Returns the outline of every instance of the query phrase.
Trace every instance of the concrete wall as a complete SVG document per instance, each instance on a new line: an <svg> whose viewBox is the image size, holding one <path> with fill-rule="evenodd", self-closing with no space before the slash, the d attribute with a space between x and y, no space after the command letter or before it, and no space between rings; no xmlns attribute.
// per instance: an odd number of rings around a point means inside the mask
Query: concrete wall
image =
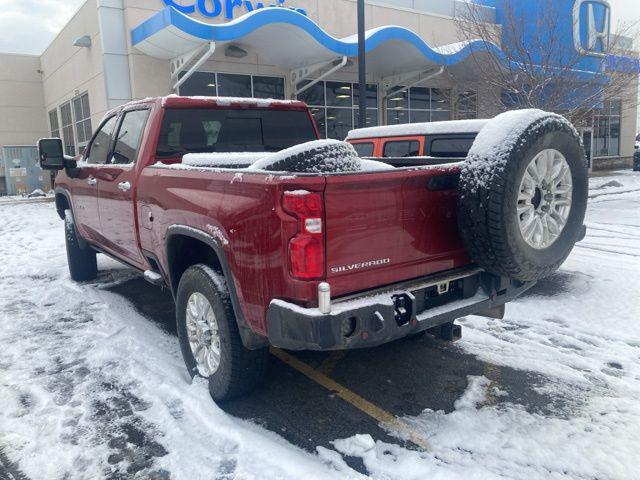
<svg viewBox="0 0 640 480"><path fill-rule="evenodd" d="M107 109L106 93L97 5L97 0L87 0L53 41L41 56L41 62L43 73L44 97L46 112L58 107L80 93L88 91L91 111L92 125L95 128ZM85 35L90 35L92 43L90 48L74 47L73 43L75 39Z"/></svg>
<svg viewBox="0 0 640 480"><path fill-rule="evenodd" d="M48 129L45 113L45 106L42 85L42 76L39 72L41 67L39 56L7 54L0 54L0 155L2 146L9 145L34 145L38 138L46 136Z"/></svg>

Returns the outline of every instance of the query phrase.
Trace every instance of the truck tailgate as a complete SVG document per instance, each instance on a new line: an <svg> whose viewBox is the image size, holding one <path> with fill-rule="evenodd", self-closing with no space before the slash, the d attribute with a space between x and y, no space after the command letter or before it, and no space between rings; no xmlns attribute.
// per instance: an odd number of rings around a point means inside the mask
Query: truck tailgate
<svg viewBox="0 0 640 480"><path fill-rule="evenodd" d="M458 234L456 215L458 167L444 167L431 169L401 170L387 172L328 176L325 193L327 278L332 288L332 296L339 296L463 266L470 262Z"/></svg>

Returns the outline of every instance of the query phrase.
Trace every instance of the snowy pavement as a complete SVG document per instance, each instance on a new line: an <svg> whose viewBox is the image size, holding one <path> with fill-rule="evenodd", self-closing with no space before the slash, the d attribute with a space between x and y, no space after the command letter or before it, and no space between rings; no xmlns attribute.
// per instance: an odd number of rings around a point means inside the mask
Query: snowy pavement
<svg viewBox="0 0 640 480"><path fill-rule="evenodd" d="M78 286L68 279L62 227L52 204L0 204L0 478L21 475L33 480L120 478L171 479L306 479L349 478L408 479L567 478L630 479L639 477L635 459L640 447L640 301L634 289L640 284L640 173L623 172L591 179L588 233L556 275L538 284L530 294L508 305L504 320L469 317L462 319L463 339L452 346L399 343L368 351L350 353L331 375L339 382L364 381L377 387L357 390L374 403L386 403L431 447L427 452L410 448L393 430L379 436L358 427L327 445L304 450L283 439L277 426L244 420L223 411L211 401L203 381L189 382L175 338L114 289L139 275L101 257L99 280ZM394 381L408 374L421 384L413 396L394 397ZM464 384L448 405L437 398L449 383ZM328 402L331 395L314 384L294 383L317 392L317 402ZM360 458L359 473L346 465ZM446 358L446 365L434 366L438 357ZM482 368L462 368L471 361ZM421 349L430 361L420 362Z"/></svg>

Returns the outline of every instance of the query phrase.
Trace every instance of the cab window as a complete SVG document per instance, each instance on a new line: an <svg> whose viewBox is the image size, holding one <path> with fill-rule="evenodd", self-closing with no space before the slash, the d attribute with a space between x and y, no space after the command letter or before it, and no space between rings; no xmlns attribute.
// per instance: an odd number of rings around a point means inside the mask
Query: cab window
<svg viewBox="0 0 640 480"><path fill-rule="evenodd" d="M117 116L113 116L104 122L95 135L92 142L87 150L86 161L91 164L105 164L110 150L113 132L114 132Z"/></svg>
<svg viewBox="0 0 640 480"><path fill-rule="evenodd" d="M125 113L119 129L113 154L112 163L117 164L126 164L135 163L142 136L144 131L149 113L149 109L129 111Z"/></svg>
<svg viewBox="0 0 640 480"><path fill-rule="evenodd" d="M362 142L358 143L353 143L352 145L356 151L359 157L368 157L373 156L374 150L374 144L371 142Z"/></svg>
<svg viewBox="0 0 640 480"><path fill-rule="evenodd" d="M420 155L420 143L416 140L404 140L400 141L387 141L384 146L383 153L383 157L409 157L416 156Z"/></svg>

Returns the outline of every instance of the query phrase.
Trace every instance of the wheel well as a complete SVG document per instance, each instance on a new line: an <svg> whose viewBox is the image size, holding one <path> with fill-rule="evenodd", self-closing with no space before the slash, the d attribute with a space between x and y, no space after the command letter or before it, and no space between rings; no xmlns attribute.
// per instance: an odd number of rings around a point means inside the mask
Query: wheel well
<svg viewBox="0 0 640 480"><path fill-rule="evenodd" d="M60 218L64 220L65 214L65 210L70 209L70 206L67 197L63 194L57 193L55 197L56 210Z"/></svg>
<svg viewBox="0 0 640 480"><path fill-rule="evenodd" d="M218 256L212 247L200 240L186 235L172 235L169 239L167 245L167 256L171 286L174 295L177 291L178 284L183 273L191 266L200 263L204 263L223 274L222 267Z"/></svg>

